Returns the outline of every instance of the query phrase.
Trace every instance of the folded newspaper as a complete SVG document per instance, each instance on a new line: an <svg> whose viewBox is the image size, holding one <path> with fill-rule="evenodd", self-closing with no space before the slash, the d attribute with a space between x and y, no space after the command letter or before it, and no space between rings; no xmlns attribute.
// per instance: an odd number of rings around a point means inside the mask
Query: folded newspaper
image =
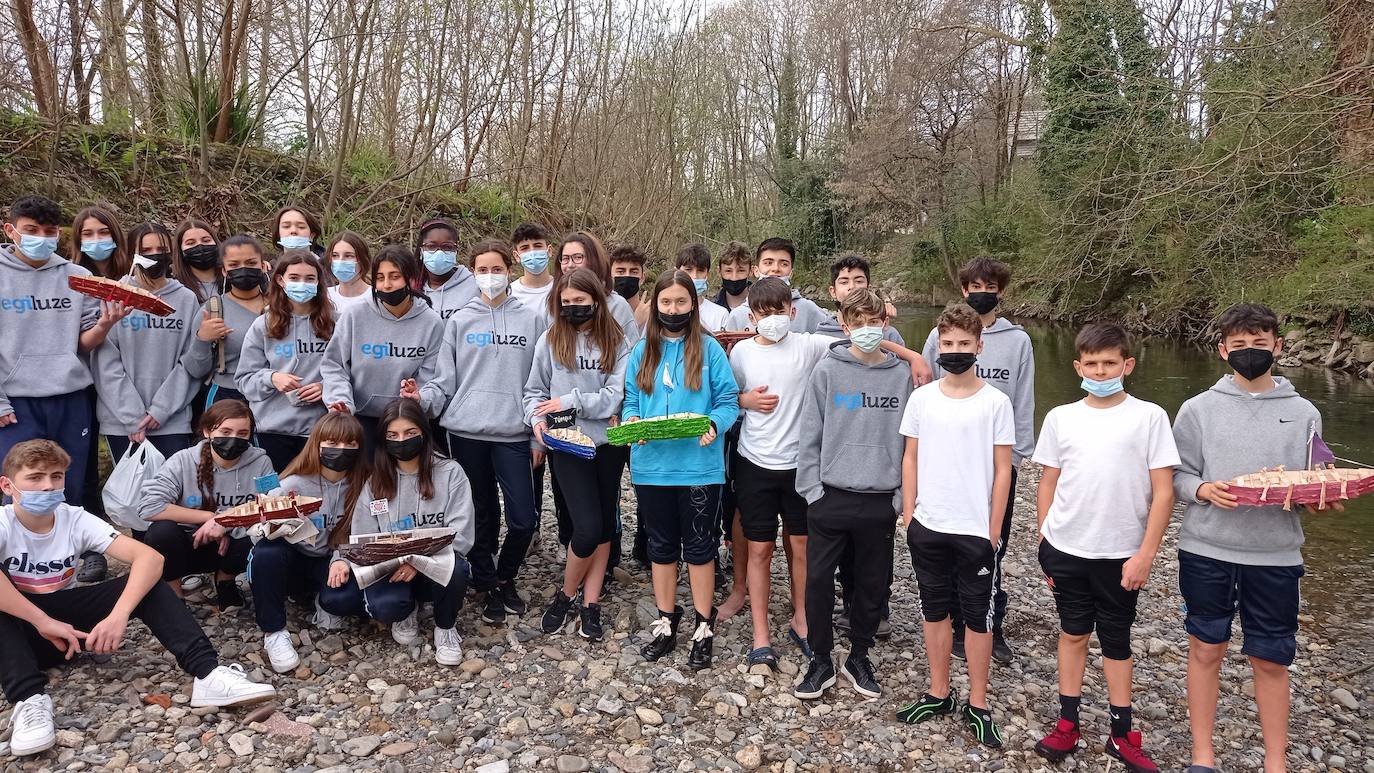
<svg viewBox="0 0 1374 773"><path fill-rule="evenodd" d="M348 561L360 588L365 588L387 578L404 564L409 564L419 573L442 585L448 585L456 565L451 545L455 530L442 528L430 528L405 531L355 535L351 536L349 545L341 549L341 556ZM429 555L422 552L407 553L374 563L360 564L349 558L349 553L355 553L364 546L400 551L405 550L405 545L415 545L427 550L436 543L443 547Z"/></svg>
<svg viewBox="0 0 1374 773"><path fill-rule="evenodd" d="M299 544L311 541L321 532L309 518L294 518L281 520L261 522L248 527L247 533L254 544L262 540L284 540L290 544Z"/></svg>

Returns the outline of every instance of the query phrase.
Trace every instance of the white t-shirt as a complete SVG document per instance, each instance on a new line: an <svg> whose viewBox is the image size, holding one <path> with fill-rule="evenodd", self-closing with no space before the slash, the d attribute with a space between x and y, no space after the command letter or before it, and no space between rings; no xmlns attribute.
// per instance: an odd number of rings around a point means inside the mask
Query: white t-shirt
<svg viewBox="0 0 1374 773"><path fill-rule="evenodd" d="M726 324L730 314L729 310L702 296L700 300L699 308L702 325L706 332L713 333L726 329Z"/></svg>
<svg viewBox="0 0 1374 773"><path fill-rule="evenodd" d="M63 503L55 509L53 527L45 534L32 533L20 523L12 505L0 506L0 562L14 586L24 593L44 594L62 590L73 582L80 556L89 551L104 553L119 534L112 526L82 509Z"/></svg>
<svg viewBox="0 0 1374 773"><path fill-rule="evenodd" d="M778 395L779 401L774 411L767 413L751 410L741 412L742 420L738 451L753 464L771 470L789 470L797 468L799 448L799 424L803 400L813 368L823 359L834 339L828 336L791 332L774 345L761 345L753 338L738 341L728 357L741 392L766 384L768 394Z"/></svg>
<svg viewBox="0 0 1374 773"><path fill-rule="evenodd" d="M994 479L994 445L1014 446L1015 430L1011 401L1001 392L986 382L972 396L956 399L945 395L938 380L914 390L905 410L899 430L902 435L918 439L917 476L917 499L914 517L931 531L989 538L991 496Z"/></svg>
<svg viewBox="0 0 1374 773"><path fill-rule="evenodd" d="M535 288L528 287L518 280L512 280L509 285L508 292L527 307L531 306L539 310L546 312L547 299L554 285L553 280L543 286Z"/></svg>
<svg viewBox="0 0 1374 773"><path fill-rule="evenodd" d="M1177 466L1181 463L1167 414L1160 406L1128 396L1124 402L1106 409L1090 408L1083 400L1053 408L1045 418L1032 461L1062 470L1042 531L1043 537L1061 552L1088 559L1116 559L1133 557L1143 542L1152 496L1150 470Z"/></svg>
<svg viewBox="0 0 1374 773"><path fill-rule="evenodd" d="M365 287L363 292L356 296L344 296L340 291L338 286L332 286L327 289L328 297L332 304L336 317L346 309L354 305L370 301L372 296L370 287Z"/></svg>

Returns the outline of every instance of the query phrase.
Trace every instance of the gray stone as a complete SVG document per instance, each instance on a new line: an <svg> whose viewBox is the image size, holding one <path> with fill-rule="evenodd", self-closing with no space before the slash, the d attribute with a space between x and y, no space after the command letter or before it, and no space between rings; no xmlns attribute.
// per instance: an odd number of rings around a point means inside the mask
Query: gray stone
<svg viewBox="0 0 1374 773"><path fill-rule="evenodd" d="M502 760L486 764L479 767L475 770L475 773L509 773L510 769L510 765L508 761Z"/></svg>
<svg viewBox="0 0 1374 773"><path fill-rule="evenodd" d="M584 773L590 769L590 764L588 760L580 756L572 755L560 755L556 761L556 770L560 773Z"/></svg>
<svg viewBox="0 0 1374 773"><path fill-rule="evenodd" d="M1350 691L1343 687L1339 687L1334 689L1330 692L1330 696L1333 700L1351 711L1357 711L1360 705L1359 702Z"/></svg>
<svg viewBox="0 0 1374 773"><path fill-rule="evenodd" d="M366 757L372 755L380 745L381 741L380 737L375 735L366 735L347 739L342 745L342 750L347 754L354 757Z"/></svg>
<svg viewBox="0 0 1374 773"><path fill-rule="evenodd" d="M243 757L251 755L254 751L254 746L251 738L243 733L235 733L228 737L228 745L237 757Z"/></svg>

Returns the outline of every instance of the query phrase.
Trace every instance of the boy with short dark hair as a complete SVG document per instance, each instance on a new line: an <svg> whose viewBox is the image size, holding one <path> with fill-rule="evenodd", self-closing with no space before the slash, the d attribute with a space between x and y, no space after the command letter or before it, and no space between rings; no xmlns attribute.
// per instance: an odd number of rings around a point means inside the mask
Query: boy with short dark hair
<svg viewBox="0 0 1374 773"><path fill-rule="evenodd" d="M912 389L911 373L890 353L880 348L886 323L886 304L867 288L857 288L839 306L845 340L830 342L825 358L811 371L801 413L796 488L807 502L807 576L805 596L812 660L802 681L794 689L794 696L807 699L819 698L837 678L832 656L835 570L843 561L851 562L849 653L842 672L860 694L875 698L882 694L868 650L873 646L882 609L890 591L894 533L895 495L902 482L902 437L890 429L899 420Z"/></svg>
<svg viewBox="0 0 1374 773"><path fill-rule="evenodd" d="M723 246L717 257L717 271L722 281L721 291L711 300L718 305L731 311L746 302L746 293L750 285L753 265L753 255L748 246L741 241L730 241Z"/></svg>
<svg viewBox="0 0 1374 773"><path fill-rule="evenodd" d="M693 279L698 297L701 322L706 332L713 333L724 329L729 313L727 309L711 301L707 296L711 264L711 256L706 247L699 243L691 243L681 247L676 255L674 263L675 268L686 273Z"/></svg>
<svg viewBox="0 0 1374 773"><path fill-rule="evenodd" d="M1141 733L1132 730L1132 672L1131 633L1140 589L1146 584L1173 507L1173 469L1180 462L1164 409L1126 394L1122 380L1136 368L1129 335L1118 324L1093 322L1077 335L1074 367L1088 396L1080 401L1053 408L1045 418L1033 460L1045 466L1036 499L1040 538L1039 561L1054 596L1061 629L1058 646L1060 716L1054 730L1035 745L1038 754L1056 763L1076 751L1080 737L1079 711L1090 636L1096 630L1101 645L1112 726L1105 750L1133 773L1155 773L1158 769L1142 749Z"/></svg>
<svg viewBox="0 0 1374 773"><path fill-rule="evenodd" d="M260 702L276 695L272 686L250 682L241 669L220 665L215 650L187 607L161 579L163 558L155 550L121 534L85 510L62 503L62 491L71 457L52 440L28 440L11 447L0 466L0 492L13 498L13 504L0 506L0 615L0 685L12 706L10 752L16 756L35 755L55 745L55 731L44 671L70 660L83 649L104 656L121 648L130 616L138 617L177 660L179 666L195 677L190 702L191 707L224 707ZM131 565L128 576L74 588L76 561L87 550L109 555Z"/></svg>
<svg viewBox="0 0 1374 773"><path fill-rule="evenodd" d="M532 222L522 222L514 228L511 238L512 251L524 270L522 276L509 284L510 294L525 305L545 310L554 279L549 267L549 257L554 241L549 232L540 224Z"/></svg>
<svg viewBox="0 0 1374 773"><path fill-rule="evenodd" d="M839 307L852 290L870 287L870 262L856 253L845 253L836 258L830 266L831 281L828 290L831 298ZM837 316L828 316L821 322L816 332L833 337L844 337L842 321ZM884 338L904 347L904 339L892 325L893 310L890 304L884 303L886 323L884 327Z"/></svg>
<svg viewBox="0 0 1374 773"><path fill-rule="evenodd" d="M787 286L791 285L797 246L790 240L779 237L771 237L760 243L755 253L755 273L759 278L774 277L781 279ZM815 333L827 314L812 301L802 297L799 291L793 288L791 294L794 313L790 328L797 332ZM731 310L725 326L726 330L753 330L747 299L745 303Z"/></svg>
<svg viewBox="0 0 1374 773"><path fill-rule="evenodd" d="M1023 328L996 314L996 308L1011 279L1010 268L1004 263L989 257L976 257L959 270L958 278L965 301L979 316L982 326L982 347L976 367L977 376L998 389L1012 401L1016 434L1012 457L1012 477L997 558L999 567L1004 559L1012 530L1011 524L1018 469L1023 460L1030 457L1034 449L1034 360L1031 339ZM999 571L995 583L993 634L993 657L1001 663L1010 663L1014 654L1002 631L1007 609L1007 598ZM959 610L955 609L953 654L957 657L964 658L963 625ZM938 352L938 330L932 330L922 350L928 361L933 361ZM936 377L942 374L936 366ZM962 580L955 576L956 585Z"/></svg>
<svg viewBox="0 0 1374 773"><path fill-rule="evenodd" d="M919 723L960 710L949 677L952 642L951 614L956 607L963 611L970 695L961 712L962 722L980 744L999 748L1004 741L986 702L992 643L992 597L999 566L996 557L1006 510L999 505L1010 497L1012 448L1015 438L1011 401L979 377L973 367L982 349L982 323L971 307L960 304L943 311L937 324L938 366L945 376L914 391L904 411L900 431L907 439L903 457L902 513L924 620L924 638L932 686L921 698L901 708L896 716L905 723Z"/></svg>
<svg viewBox="0 0 1374 773"><path fill-rule="evenodd" d="M646 257L643 251L632 245L617 245L610 251L611 271L614 291L627 301L633 310L638 310L641 304L641 287L643 280Z"/></svg>
<svg viewBox="0 0 1374 773"><path fill-rule="evenodd" d="M1322 419L1316 408L1298 394L1291 382L1271 372L1284 343L1274 311L1259 304L1238 304L1225 311L1217 322L1220 333L1218 354L1233 369L1207 391L1184 402L1175 419L1173 430L1181 461L1173 476L1176 497L1186 505L1179 537L1179 585L1186 608L1185 627L1189 636L1187 690L1192 738L1192 773L1210 773L1215 765L1213 734L1216 718L1220 667L1228 649L1233 619L1238 611L1244 638L1242 652L1249 657L1263 736L1266 772L1285 771L1290 701L1288 668L1296 657L1303 534L1301 515L1277 505L1239 507L1226 481L1267 468L1306 469L1310 444L1321 433Z"/></svg>

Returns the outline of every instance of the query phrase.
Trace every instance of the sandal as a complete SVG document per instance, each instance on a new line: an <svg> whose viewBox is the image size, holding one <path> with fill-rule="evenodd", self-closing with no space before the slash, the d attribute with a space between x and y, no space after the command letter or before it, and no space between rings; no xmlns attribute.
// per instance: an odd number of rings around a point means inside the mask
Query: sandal
<svg viewBox="0 0 1374 773"><path fill-rule="evenodd" d="M791 640L799 649L804 657L809 660L814 660L814 654L812 649L806 639L796 632L795 629L789 627L788 635Z"/></svg>
<svg viewBox="0 0 1374 773"><path fill-rule="evenodd" d="M767 666L772 670L776 670L778 666L778 661L776 656L771 647L765 646L750 651L747 657L747 665L750 667L761 664Z"/></svg>

